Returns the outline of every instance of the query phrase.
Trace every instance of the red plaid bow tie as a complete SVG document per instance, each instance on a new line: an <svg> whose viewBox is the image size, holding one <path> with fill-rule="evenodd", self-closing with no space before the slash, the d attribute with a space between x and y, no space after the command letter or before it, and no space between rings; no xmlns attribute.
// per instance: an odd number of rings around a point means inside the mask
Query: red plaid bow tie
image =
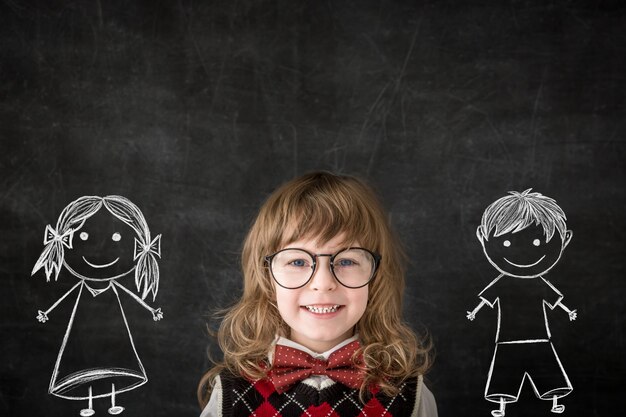
<svg viewBox="0 0 626 417"><path fill-rule="evenodd" d="M316 359L307 353L297 349L281 345L276 345L275 350L272 369L269 376L278 393L283 393L296 383L301 381L313 375L325 375L338 382L352 388L359 388L363 379L364 371L356 366L352 361L353 355L360 346L359 341L354 341L330 354L328 360Z"/></svg>

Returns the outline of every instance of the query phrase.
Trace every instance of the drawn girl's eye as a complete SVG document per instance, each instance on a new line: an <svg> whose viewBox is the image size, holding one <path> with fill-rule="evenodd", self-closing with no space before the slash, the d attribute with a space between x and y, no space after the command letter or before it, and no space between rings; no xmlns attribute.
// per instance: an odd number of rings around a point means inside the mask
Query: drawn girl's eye
<svg viewBox="0 0 626 417"><path fill-rule="evenodd" d="M533 244L534 246L538 246L540 245L540 241L539 239L535 239L534 241L533 239Z"/></svg>
<svg viewBox="0 0 626 417"><path fill-rule="evenodd" d="M503 244L505 247L509 247L511 246L511 242L509 240L505 240L503 243Z"/></svg>
<svg viewBox="0 0 626 417"><path fill-rule="evenodd" d="M118 242L121 240L121 234L117 232L115 232L114 234L113 232L112 239L113 241Z"/></svg>
<svg viewBox="0 0 626 417"><path fill-rule="evenodd" d="M85 241L89 238L89 234L88 233L83 231L84 232L81 232L79 236L81 240Z"/></svg>

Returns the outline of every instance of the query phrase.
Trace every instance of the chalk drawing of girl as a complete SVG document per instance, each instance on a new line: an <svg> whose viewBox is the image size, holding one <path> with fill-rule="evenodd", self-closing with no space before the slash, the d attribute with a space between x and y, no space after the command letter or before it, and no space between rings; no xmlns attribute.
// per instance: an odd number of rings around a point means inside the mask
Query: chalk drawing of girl
<svg viewBox="0 0 626 417"><path fill-rule="evenodd" d="M162 309L150 307L144 300L150 293L155 300L159 283L160 235L152 238L143 214L135 204L122 196L83 196L68 204L60 215L55 228L47 225L44 236L44 248L30 275L43 268L48 282L53 275L56 282L63 267L79 281L46 311L39 310L37 318L42 323L46 322L50 313L73 292L76 297L50 382L49 393L69 400L88 400L88 407L80 411L80 415L86 417L95 414L92 399L111 397L111 406L107 412L114 415L124 412L124 407L115 404L116 394L129 391L147 382L147 375L137 352L123 308L129 297L151 312L155 322L163 317ZM134 274L137 295L118 282L130 274Z"/></svg>

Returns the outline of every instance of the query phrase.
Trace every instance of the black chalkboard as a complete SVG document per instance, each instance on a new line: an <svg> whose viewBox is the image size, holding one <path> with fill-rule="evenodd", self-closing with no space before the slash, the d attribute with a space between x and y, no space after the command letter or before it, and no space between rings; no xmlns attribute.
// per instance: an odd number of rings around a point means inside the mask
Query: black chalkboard
<svg viewBox="0 0 626 417"><path fill-rule="evenodd" d="M570 322L563 310L548 311L553 340L575 390L563 400L566 415L607 416L618 410L625 383L624 337L626 172L625 77L625 9L621 2L429 1L209 2L175 1L11 1L0 4L0 209L1 321L0 410L1 415L76 415L85 404L48 395L49 383L71 309L71 302L60 305L44 325L35 318L77 283L66 272L47 283L43 270L30 274L43 248L45 226L54 225L64 207L81 196L121 195L138 205L154 237L161 234L160 282L157 297L147 296L146 303L164 312L159 322L131 296L120 296L148 382L116 398L128 416L197 416L196 383L209 365L207 350L219 356L215 342L207 336L208 314L233 302L241 291L238 250L260 203L280 183L310 170L322 169L362 176L379 191L411 260L405 294L406 320L418 331L428 330L436 346L436 361L427 379L442 416L489 416L493 406L482 397L494 347L497 313L485 306L472 323L465 316L479 301L477 294L497 276L475 235L486 206L510 191L534 190L555 199L566 214L573 239L546 278L562 292L567 306L578 311L578 320ZM526 383L519 401L507 408L507 416L551 414ZM108 400L93 400L97 415L107 415ZM102 336L108 329L106 320L91 331Z"/></svg>

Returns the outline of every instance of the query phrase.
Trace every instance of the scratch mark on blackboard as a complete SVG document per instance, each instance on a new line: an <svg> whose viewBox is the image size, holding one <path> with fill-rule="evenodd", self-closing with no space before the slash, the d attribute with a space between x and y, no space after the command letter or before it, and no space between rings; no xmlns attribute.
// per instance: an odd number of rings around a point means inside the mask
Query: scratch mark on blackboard
<svg viewBox="0 0 626 417"><path fill-rule="evenodd" d="M239 112L235 111L233 115L232 127L233 131L233 144L238 144L239 142L238 131L237 122L239 114Z"/></svg>
<svg viewBox="0 0 626 417"><path fill-rule="evenodd" d="M360 143L363 137L363 134L369 125L370 119L379 102L381 101L384 94L391 83L387 82L381 90L379 94L373 104L369 108L365 119L362 124L361 130L359 135L358 142Z"/></svg>
<svg viewBox="0 0 626 417"><path fill-rule="evenodd" d="M213 112L214 107L223 78L224 71L226 59L226 55L224 53L221 60L220 66L213 90L213 93L211 98L211 102L208 112L210 116ZM195 52L199 59L204 72L209 79L211 78L211 74L199 46L195 36L192 30L192 23L190 17L190 21L188 25L188 32L192 42Z"/></svg>
<svg viewBox="0 0 626 417"><path fill-rule="evenodd" d="M370 157L367 168L366 172L368 176L371 175L371 172L374 166L375 158L377 156L380 145L381 139L381 135L376 135L375 140L370 153ZM382 131L382 135L385 139L387 138L386 123L386 112L384 118L382 122L380 130Z"/></svg>
<svg viewBox="0 0 626 417"><path fill-rule="evenodd" d="M408 51L405 57L401 71L397 79L396 86L396 94L399 90L401 81L404 76L409 61L415 46L416 39L421 25L421 17L416 26L415 31L414 31L410 46Z"/></svg>
<svg viewBox="0 0 626 417"><path fill-rule="evenodd" d="M531 141L532 149L531 147L530 166L530 172L534 172L535 158L536 160L537 137L537 125L536 120L540 101L545 80L546 69L544 68L539 86L535 97L531 119L530 132L531 137Z"/></svg>
<svg viewBox="0 0 626 417"><path fill-rule="evenodd" d="M294 169L293 175L296 176L298 175L298 136L296 127L291 123L288 125L291 127L293 134L293 171Z"/></svg>
<svg viewBox="0 0 626 417"><path fill-rule="evenodd" d="M380 120L382 133L386 134L386 125L387 116L391 111L398 95L409 62L414 50L421 23L421 18L417 23L408 49L399 72L395 80L390 80L383 86L378 95L368 110L365 118L362 124L358 141L361 142L365 131L370 125L376 111L380 110L380 117L376 120ZM371 155L367 172L369 172L373 161L373 155ZM385 95L392 84L393 86L389 96L385 99ZM377 142L371 149L374 151L379 147ZM378 136L376 141L379 141ZM366 37L370 42L370 39Z"/></svg>

